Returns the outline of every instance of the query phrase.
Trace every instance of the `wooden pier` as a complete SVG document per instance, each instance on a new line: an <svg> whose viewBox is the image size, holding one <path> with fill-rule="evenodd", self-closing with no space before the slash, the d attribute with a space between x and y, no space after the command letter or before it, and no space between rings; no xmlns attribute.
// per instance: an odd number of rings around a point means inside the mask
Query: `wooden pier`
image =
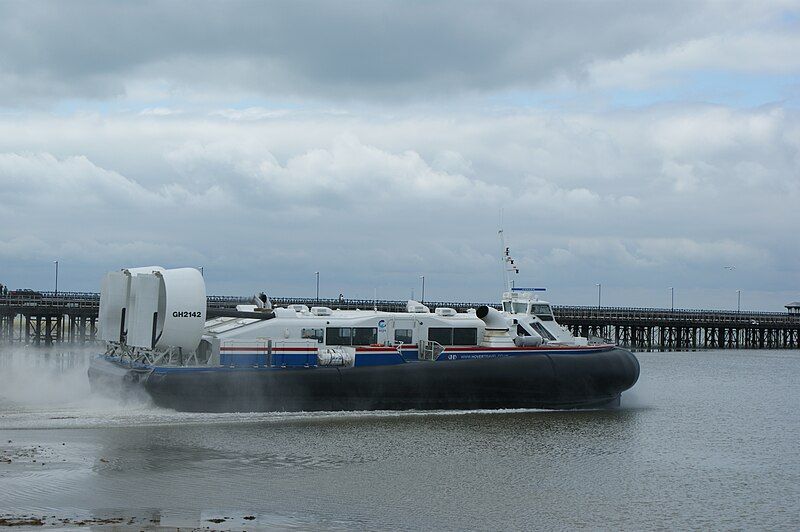
<svg viewBox="0 0 800 532"><path fill-rule="evenodd" d="M800 313L666 309L570 306L553 306L557 321L571 330L576 335L601 338L635 350L748 349L800 349ZM97 341L97 322L100 294L67 292L28 292L0 296L0 342L46 345L61 343L77 344ZM377 309L387 311L405 311L406 301L294 298L271 298L273 305L303 304L309 306L326 306L336 309ZM208 316L212 317L217 309L233 308L238 304L251 304L251 298L219 296L208 296ZM443 302L424 302L431 308L448 307L464 311L487 303ZM488 303L494 307L499 308L498 303Z"/></svg>
<svg viewBox="0 0 800 532"><path fill-rule="evenodd" d="M80 343L93 342L97 340L97 323L99 307L99 294L67 292L52 293L44 292L30 292L25 294L0 296L0 342L18 342L26 344Z"/></svg>
<svg viewBox="0 0 800 532"><path fill-rule="evenodd" d="M577 335L605 338L617 344L637 350L747 349L800 349L800 316L792 316L787 313L719 311L709 310L678 310L642 308L607 308L564 306L553 308L556 319Z"/></svg>

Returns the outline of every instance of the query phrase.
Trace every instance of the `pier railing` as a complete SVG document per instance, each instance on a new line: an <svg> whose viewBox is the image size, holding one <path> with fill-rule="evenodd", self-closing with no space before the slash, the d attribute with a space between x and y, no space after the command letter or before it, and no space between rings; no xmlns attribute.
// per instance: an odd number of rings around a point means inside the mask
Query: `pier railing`
<svg viewBox="0 0 800 532"><path fill-rule="evenodd" d="M794 321L800 322L800 315L794 316L784 312L707 310L682 309L639 308L631 307L599 307L573 306L554 306L554 312L557 316L592 319L610 320L682 321L703 322L710 321L716 323L752 323L755 319L756 323L782 323Z"/></svg>

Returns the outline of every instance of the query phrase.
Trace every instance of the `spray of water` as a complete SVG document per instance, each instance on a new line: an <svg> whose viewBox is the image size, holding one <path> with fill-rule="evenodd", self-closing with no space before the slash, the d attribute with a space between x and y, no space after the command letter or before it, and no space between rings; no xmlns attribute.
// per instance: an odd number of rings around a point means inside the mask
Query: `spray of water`
<svg viewBox="0 0 800 532"><path fill-rule="evenodd" d="M63 406L86 398L89 394L88 381L85 377L89 352L74 350L70 351L16 347L2 347L0 351L0 399L9 406L13 405L19 408L32 407Z"/></svg>
<svg viewBox="0 0 800 532"><path fill-rule="evenodd" d="M648 373L643 366L641 368L640 375L636 384L630 389L624 392L621 397L620 407L626 409L639 409L650 408L656 404L654 397L656 389L653 382L650 381ZM642 364L642 357L638 356L640 363L640 367Z"/></svg>
<svg viewBox="0 0 800 532"><path fill-rule="evenodd" d="M0 417L6 418L15 414L46 414L53 418L60 414L78 417L88 412L111 411L129 409L131 405L117 398L92 393L90 387L87 374L88 365L98 351L98 347L76 348L40 348L24 346L1 346L0 351Z"/></svg>

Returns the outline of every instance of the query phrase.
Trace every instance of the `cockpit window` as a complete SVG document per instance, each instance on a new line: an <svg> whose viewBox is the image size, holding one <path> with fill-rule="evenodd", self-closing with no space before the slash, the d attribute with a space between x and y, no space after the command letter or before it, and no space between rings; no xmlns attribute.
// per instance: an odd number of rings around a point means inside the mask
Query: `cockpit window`
<svg viewBox="0 0 800 532"><path fill-rule="evenodd" d="M538 334L548 341L552 341L556 340L555 336L554 336L541 324L537 322L532 322L530 325Z"/></svg>
<svg viewBox="0 0 800 532"><path fill-rule="evenodd" d="M527 303L523 303L515 302L513 304L514 313L519 314L526 314L527 312Z"/></svg>
<svg viewBox="0 0 800 532"><path fill-rule="evenodd" d="M506 312L511 313L511 303L506 301L507 302L503 302L503 310Z"/></svg>
<svg viewBox="0 0 800 532"><path fill-rule="evenodd" d="M532 309L533 313L538 316L552 316L552 311L548 304L533 304Z"/></svg>

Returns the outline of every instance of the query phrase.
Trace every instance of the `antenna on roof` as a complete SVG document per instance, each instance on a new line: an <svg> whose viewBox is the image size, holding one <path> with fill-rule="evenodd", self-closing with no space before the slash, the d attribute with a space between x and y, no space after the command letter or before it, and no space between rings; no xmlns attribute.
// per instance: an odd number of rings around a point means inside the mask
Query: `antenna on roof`
<svg viewBox="0 0 800 532"><path fill-rule="evenodd" d="M513 280L509 281L509 274L519 274L519 270L510 254L510 248L505 244L504 231L502 227L502 209L501 211L501 226L498 232L501 242L501 261L503 272L504 291L510 291L513 287Z"/></svg>

